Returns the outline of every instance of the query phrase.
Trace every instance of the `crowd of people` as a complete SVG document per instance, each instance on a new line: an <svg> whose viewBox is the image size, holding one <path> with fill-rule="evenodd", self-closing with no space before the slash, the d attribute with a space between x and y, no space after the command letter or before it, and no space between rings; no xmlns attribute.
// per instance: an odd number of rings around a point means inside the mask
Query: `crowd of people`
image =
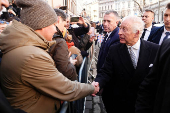
<svg viewBox="0 0 170 113"><path fill-rule="evenodd" d="M31 112L38 113L36 112L46 113L48 112L53 113L59 111L63 101L72 101L77 100L91 94L95 95L99 90L99 86L97 82L95 85L81 83L76 81L78 76L77 71L82 63L83 57L87 55L87 48L86 45L91 46L94 39L94 37L89 37L88 41L85 45L85 47L80 47L81 39L77 36L83 35L88 33L91 25L87 22L80 16L78 22L81 27L75 28L70 27L69 16L65 14L64 10L58 9L54 9L49 6L45 1L39 0L28 0L30 1L22 0L14 0L14 2L18 8L21 8L19 15L13 15L20 19L12 18L11 24L6 27L3 31L0 36L0 49L2 54L1 65L1 88L6 98L14 110L22 112ZM10 107L6 109L2 109L2 112L7 112ZM74 60L72 56L76 53L77 57ZM8 3L4 5L8 8ZM0 107L5 108L3 104ZM86 49L79 50L86 47ZM11 14L7 11L8 15ZM7 21L5 18L3 21Z"/></svg>
<svg viewBox="0 0 170 113"><path fill-rule="evenodd" d="M169 91L169 60L170 22L170 3L167 4L164 13L164 25L160 27L155 27L153 23L154 19L154 13L152 10L148 9L143 12L142 17L132 16L128 16L121 19L116 11L112 10L106 12L104 16L102 24L99 22L90 22L86 19L80 16L77 21L71 21L72 17L66 14L64 10L57 8L53 9L44 0L13 0L9 3L8 0L0 0L0 8L5 7L5 11L0 15L0 50L1 54L0 75L0 112L7 113L26 113L24 112L33 113L52 113L60 111L63 101L74 101L90 95L94 96L101 95L107 113L123 113L127 112L132 113L169 113L170 109L168 108L170 100ZM84 57L88 57L88 51L95 41L97 42L97 34L105 35L101 45L98 57L97 68L97 76L91 84L87 84L78 82L78 72Z"/></svg>

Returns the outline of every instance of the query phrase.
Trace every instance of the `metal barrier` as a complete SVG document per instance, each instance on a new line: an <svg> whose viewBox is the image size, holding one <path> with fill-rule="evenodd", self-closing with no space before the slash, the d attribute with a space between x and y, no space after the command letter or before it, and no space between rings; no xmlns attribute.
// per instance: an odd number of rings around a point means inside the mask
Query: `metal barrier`
<svg viewBox="0 0 170 113"><path fill-rule="evenodd" d="M63 101L65 102L63 103L61 109L59 113L66 113L68 108L69 103L67 101Z"/></svg>
<svg viewBox="0 0 170 113"><path fill-rule="evenodd" d="M72 102L63 101L65 102L63 103L61 109L59 113L84 113L85 111L86 97ZM88 58L84 57L86 58L84 58L79 71L79 76L78 80L79 79L78 81L81 83L87 83L88 79L87 72L87 68Z"/></svg>
<svg viewBox="0 0 170 113"><path fill-rule="evenodd" d="M79 82L83 83L87 83L88 79L87 72L87 64L88 62L86 56L83 60L83 62L79 71ZM78 100L77 101L77 113L84 113L85 111L86 97Z"/></svg>

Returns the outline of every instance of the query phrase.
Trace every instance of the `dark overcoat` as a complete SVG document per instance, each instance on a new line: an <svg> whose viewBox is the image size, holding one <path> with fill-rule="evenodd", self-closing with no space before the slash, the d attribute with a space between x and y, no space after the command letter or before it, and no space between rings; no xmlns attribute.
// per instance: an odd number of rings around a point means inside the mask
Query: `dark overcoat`
<svg viewBox="0 0 170 113"><path fill-rule="evenodd" d="M164 31L164 26L160 27L154 27L151 31L149 38L148 36L148 41L158 44L159 44L159 42L161 38L162 34Z"/></svg>
<svg viewBox="0 0 170 113"><path fill-rule="evenodd" d="M137 100L136 103L136 113L170 113L170 45L170 39L166 39L168 40L164 41L160 47L160 48L154 62L153 67L147 77L145 78L140 87Z"/></svg>
<svg viewBox="0 0 170 113"><path fill-rule="evenodd" d="M108 55L106 59L95 80L97 82L99 82L100 88L101 90L103 87L103 91L102 98L107 111L107 113L126 113L126 112L130 113L134 113L135 111L135 103L137 96L138 88L141 83L150 70L150 68L151 68L157 52L159 45L149 42L142 40L141 41L139 57L136 69L134 69L126 44L119 44L111 46L109 50Z"/></svg>
<svg viewBox="0 0 170 113"><path fill-rule="evenodd" d="M107 41L105 44L104 41L106 40L106 36L104 39L101 45L98 57L97 67L97 71L98 73L103 64L108 53L109 49L111 45L118 44L120 40L119 39L119 34L118 36L119 30L118 26L117 28L115 28L109 36Z"/></svg>

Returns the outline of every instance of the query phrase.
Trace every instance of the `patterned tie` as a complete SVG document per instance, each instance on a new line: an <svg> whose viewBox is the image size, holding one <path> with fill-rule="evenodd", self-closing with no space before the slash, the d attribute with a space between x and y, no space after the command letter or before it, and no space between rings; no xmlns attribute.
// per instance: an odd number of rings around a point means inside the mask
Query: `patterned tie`
<svg viewBox="0 0 170 113"><path fill-rule="evenodd" d="M102 46L103 48L105 44L107 40L106 40L108 36L107 34L106 34L102 43Z"/></svg>
<svg viewBox="0 0 170 113"><path fill-rule="evenodd" d="M170 32L167 32L165 33L166 35L163 40L167 39L170 34Z"/></svg>
<svg viewBox="0 0 170 113"><path fill-rule="evenodd" d="M108 34L106 34L105 37L104 42L105 40L105 44L107 40L106 39L108 38Z"/></svg>
<svg viewBox="0 0 170 113"><path fill-rule="evenodd" d="M132 62L135 69L136 69L137 64L136 63L136 58L134 53L132 49L132 47L127 48L129 49L129 53L131 57Z"/></svg>
<svg viewBox="0 0 170 113"><path fill-rule="evenodd" d="M147 29L144 29L144 30L141 37L143 39L145 35Z"/></svg>

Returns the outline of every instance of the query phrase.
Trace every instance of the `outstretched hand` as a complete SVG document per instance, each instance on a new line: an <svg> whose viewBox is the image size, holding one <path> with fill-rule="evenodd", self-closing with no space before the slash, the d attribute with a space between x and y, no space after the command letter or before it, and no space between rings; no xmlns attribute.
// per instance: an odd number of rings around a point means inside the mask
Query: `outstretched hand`
<svg viewBox="0 0 170 113"><path fill-rule="evenodd" d="M100 83L96 82L93 81L91 85L93 85L95 89L92 95L92 96L96 96L96 95L99 91L99 84Z"/></svg>

